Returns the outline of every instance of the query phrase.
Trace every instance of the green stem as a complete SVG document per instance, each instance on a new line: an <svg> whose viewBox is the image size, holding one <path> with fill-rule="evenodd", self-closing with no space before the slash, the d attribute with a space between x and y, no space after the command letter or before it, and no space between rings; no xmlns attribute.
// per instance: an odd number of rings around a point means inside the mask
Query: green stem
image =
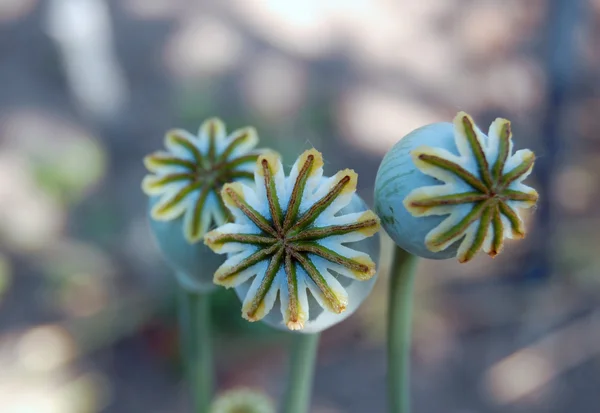
<svg viewBox="0 0 600 413"><path fill-rule="evenodd" d="M179 286L180 293L179 310L179 317L182 351L186 375L188 379L194 404L194 413L206 413L210 406L213 388L213 372L210 315L210 293L203 293L191 292Z"/></svg>
<svg viewBox="0 0 600 413"><path fill-rule="evenodd" d="M396 246L394 252L394 259L390 274L390 283L388 305L388 324L387 328L388 346L388 400L390 413L410 413L410 364L411 342L413 295L415 272L418 261L417 257Z"/></svg>
<svg viewBox="0 0 600 413"><path fill-rule="evenodd" d="M292 337L293 342L292 346L289 375L283 410L284 413L305 413L309 412L314 372L318 345L320 333L308 334L297 333Z"/></svg>

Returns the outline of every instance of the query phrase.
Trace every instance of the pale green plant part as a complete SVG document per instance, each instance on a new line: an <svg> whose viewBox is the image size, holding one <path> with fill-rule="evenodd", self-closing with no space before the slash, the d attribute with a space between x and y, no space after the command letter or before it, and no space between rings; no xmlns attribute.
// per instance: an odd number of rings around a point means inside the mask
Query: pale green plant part
<svg viewBox="0 0 600 413"><path fill-rule="evenodd" d="M509 120L498 118L492 123L486 136L476 125L468 114L459 111L452 123L434 123L414 130L394 145L386 154L379 168L375 185L375 209L382 220L383 226L396 244L390 276L387 331L388 377L388 411L395 413L410 413L410 366L413 294L418 257L433 259L446 259L457 256L460 262L468 262L482 249L494 258L502 250L505 238L524 238L525 230L520 213L522 209L534 206L538 198L538 192L522 183L533 170L535 156L530 150L519 150L513 154L512 134Z"/></svg>
<svg viewBox="0 0 600 413"><path fill-rule="evenodd" d="M165 138L165 150L156 152L146 157L143 161L150 172L142 181L142 189L149 197L150 226L159 248L173 270L179 285L181 299L178 305L183 356L194 402L194 411L206 413L209 409L213 388L213 378L210 317L210 294L215 287L212 282L213 274L224 261L200 241L207 231L228 221L231 217L218 192L226 182L252 180L254 163L262 151L254 149L259 139L254 128L246 127L227 134L224 123L219 118L211 118L202 123L197 136L180 129L169 131Z"/></svg>
<svg viewBox="0 0 600 413"><path fill-rule="evenodd" d="M161 252L174 270L177 281L186 290L198 292L214 291L213 274L224 260L199 241L207 231L225 223L231 218L220 196L221 187L228 182L252 180L254 165L259 154L267 151L255 149L259 138L253 127L240 128L227 135L224 123L219 118L210 118L202 123L197 136L180 129L170 130L165 137L165 150L155 152L143 160L150 173L142 181L143 191L149 195L149 205L150 225Z"/></svg>
<svg viewBox="0 0 600 413"><path fill-rule="evenodd" d="M466 113L459 112L452 123L435 123L416 129L397 142L385 156L380 166L375 183L375 209L388 233L397 245L411 253L424 258L441 259L457 257L460 262L468 262L482 249L493 257L501 252L506 238L520 239L526 236L521 214L522 210L534 206L538 198L537 192L522 182L531 174L535 160L534 154L526 148L513 153L512 133L509 120L498 118L492 123L486 136Z"/></svg>
<svg viewBox="0 0 600 413"><path fill-rule="evenodd" d="M175 129L168 132L165 138L166 151L158 151L146 157L144 162L150 174L145 177L142 183L143 192L152 197L159 197L151 209L151 218L158 221L171 221L183 215L183 232L186 240L190 243L195 243L201 240L207 230L225 223L229 219L229 214L219 195L221 187L228 182L253 179L253 166L261 151L254 149L258 142L258 137L254 127L241 128L227 135L224 123L219 118L210 118L201 125L197 136L181 129Z"/></svg>
<svg viewBox="0 0 600 413"><path fill-rule="evenodd" d="M343 244L361 241L376 234L380 226L378 217L372 212L364 209L345 214L339 212L354 200L358 175L352 170L344 170L329 178L323 178L323 158L318 151L312 149L303 153L294 164L289 175L285 176L281 160L274 154L261 155L257 160L254 174L255 185L251 187L240 183L227 184L223 187L222 196L233 217L233 223L226 224L206 234L205 243L215 252L228 255L228 259L215 273L214 282L225 287L234 287L243 300L242 316L250 321L262 320L271 310L279 298L283 325L292 330L301 330L310 322L308 289L320 307L330 313L343 314L354 294L357 301L362 301L373 285L371 281L376 272L376 264L367 253L347 247ZM327 324L311 325L306 331L315 332L332 325L330 319ZM346 278L350 285L343 287L340 278ZM242 287L254 277L249 288ZM364 286L356 285L365 281Z"/></svg>
<svg viewBox="0 0 600 413"><path fill-rule="evenodd" d="M513 154L512 134L509 120L497 118L491 125L487 136L480 131L468 114L461 112L454 118L455 140L459 157L444 149L424 146L416 148L411 154L414 163L419 170L443 182L445 184L414 189L405 199L403 204L413 216L450 215L426 235L425 244L432 252L443 250L462 238L457 254L459 262L468 262L481 248L493 258L502 250L505 238L524 238L525 230L519 210L534 206L539 196L534 189L521 183L532 171L535 159L534 153L526 149L520 150Z"/></svg>
<svg viewBox="0 0 600 413"><path fill-rule="evenodd" d="M274 404L270 398L261 392L245 388L239 388L226 391L218 396L211 406L209 413L276 413Z"/></svg>

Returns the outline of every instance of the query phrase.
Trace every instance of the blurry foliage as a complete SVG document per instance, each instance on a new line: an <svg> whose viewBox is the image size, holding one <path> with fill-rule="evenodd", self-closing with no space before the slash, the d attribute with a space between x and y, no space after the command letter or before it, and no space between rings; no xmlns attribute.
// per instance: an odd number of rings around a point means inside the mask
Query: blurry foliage
<svg viewBox="0 0 600 413"><path fill-rule="evenodd" d="M579 285L589 293L600 293L600 277L598 277L600 269L600 258L598 255L598 247L599 241L595 233L591 234L580 233L561 237L561 241L558 250L558 255L556 258L556 263L557 267L556 272L557 276L562 278L575 285Z"/></svg>
<svg viewBox="0 0 600 413"><path fill-rule="evenodd" d="M41 189L67 204L71 204L83 199L90 187L95 184L104 176L106 169L106 155L100 145L92 139L76 139L56 142L52 151L45 151L41 153L34 153L31 159L31 166L35 179Z"/></svg>
<svg viewBox="0 0 600 413"><path fill-rule="evenodd" d="M7 291L10 287L12 280L12 275L11 268L8 257L0 254L0 302Z"/></svg>
<svg viewBox="0 0 600 413"><path fill-rule="evenodd" d="M83 239L90 240L97 244L105 246L114 246L116 236L127 226L127 217L119 213L118 208L114 201L109 198L107 193L103 191L87 198L70 212L74 228L77 236Z"/></svg>
<svg viewBox="0 0 600 413"><path fill-rule="evenodd" d="M256 338L273 337L280 335L278 331L273 329L262 323L250 323L241 317L241 303L237 297L233 290L229 290L220 288L212 294L211 305L212 316L213 318L212 322L217 333L226 336L249 336L247 338L254 336L259 336ZM175 295L169 300L171 304L169 312L175 318L175 314L176 308Z"/></svg>
<svg viewBox="0 0 600 413"><path fill-rule="evenodd" d="M312 96L308 96L307 100L302 102L302 107L298 108L293 117L284 117L276 119L268 118L244 105L243 98L238 91L232 91L228 83L230 79L215 79L215 82L199 82L187 84L179 89L175 96L175 111L182 124L177 126L196 132L201 121L211 116L219 116L226 121L226 127L230 130L248 125L254 126L258 131L261 147L268 147L280 153L283 158L284 166L288 162L291 167L291 161L296 158L297 154L312 147L324 152L326 163L334 162L339 152L327 153L327 145L335 136L336 123L333 112L334 104L330 99L315 92ZM328 155L335 159L327 159Z"/></svg>

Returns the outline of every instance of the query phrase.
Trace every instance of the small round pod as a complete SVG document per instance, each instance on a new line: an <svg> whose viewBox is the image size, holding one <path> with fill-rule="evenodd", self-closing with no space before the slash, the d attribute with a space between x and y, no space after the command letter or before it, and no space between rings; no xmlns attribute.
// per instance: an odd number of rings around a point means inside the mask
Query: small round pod
<svg viewBox="0 0 600 413"><path fill-rule="evenodd" d="M466 113L459 112L452 123L435 123L416 129L398 142L385 156L378 171L375 184L375 211L379 216L386 231L398 246L417 256L433 259L446 259L456 256L460 262L468 262L481 249L493 257L503 249L504 238L524 238L525 231L519 210L534 206L538 198L537 191L521 183L532 171L535 159L534 154L528 150L519 150L513 154L512 134L509 120L498 118L492 123L486 136Z"/></svg>
<svg viewBox="0 0 600 413"><path fill-rule="evenodd" d="M216 397L211 406L209 413L276 413L273 401L264 393L248 388L235 388L220 394Z"/></svg>
<svg viewBox="0 0 600 413"><path fill-rule="evenodd" d="M168 131L165 138L165 150L155 152L143 160L150 173L143 180L142 189L149 197L148 201L150 226L159 248L166 260L175 272L177 280L187 291L206 292L216 288L212 282L214 273L224 260L210 251L201 241L207 231L230 220L229 213L218 194L225 183L237 181L250 181L253 176L252 171L259 154L266 151L255 150L258 138L254 128L246 127L227 134L223 122L217 118L211 118L202 123L197 136L180 129Z"/></svg>
<svg viewBox="0 0 600 413"><path fill-rule="evenodd" d="M229 184L222 189L222 198L234 217L234 221L206 234L205 241L216 253L227 253L228 258L215 274L215 283L235 290L242 302L242 316L250 321L263 321L275 328L310 333L320 332L345 319L356 310L372 290L376 276L376 261L379 257L379 219L355 193L357 176L353 170L342 170L332 177L323 177L323 158L318 151L312 149L303 153L293 166L288 176L284 175L282 163L278 157L267 155L258 158L255 173L255 185Z"/></svg>

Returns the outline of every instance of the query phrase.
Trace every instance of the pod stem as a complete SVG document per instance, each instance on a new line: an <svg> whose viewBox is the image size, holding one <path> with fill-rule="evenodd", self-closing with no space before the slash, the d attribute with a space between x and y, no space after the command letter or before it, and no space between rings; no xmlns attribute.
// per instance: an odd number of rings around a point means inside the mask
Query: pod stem
<svg viewBox="0 0 600 413"><path fill-rule="evenodd" d="M181 337L181 349L184 361L185 373L190 387L195 413L205 413L209 411L213 389L213 373L210 310L210 292L192 292L180 286L178 310L179 314L179 325Z"/></svg>
<svg viewBox="0 0 600 413"><path fill-rule="evenodd" d="M308 413L310 407L314 373L317 352L320 333L308 334L296 333L292 338L293 342L292 345L288 380L284 403L283 413Z"/></svg>
<svg viewBox="0 0 600 413"><path fill-rule="evenodd" d="M418 258L397 246L394 251L393 265L390 272L390 280L388 304L387 342L388 352L388 400L390 413L410 413L410 365L413 299L414 291L414 282Z"/></svg>

